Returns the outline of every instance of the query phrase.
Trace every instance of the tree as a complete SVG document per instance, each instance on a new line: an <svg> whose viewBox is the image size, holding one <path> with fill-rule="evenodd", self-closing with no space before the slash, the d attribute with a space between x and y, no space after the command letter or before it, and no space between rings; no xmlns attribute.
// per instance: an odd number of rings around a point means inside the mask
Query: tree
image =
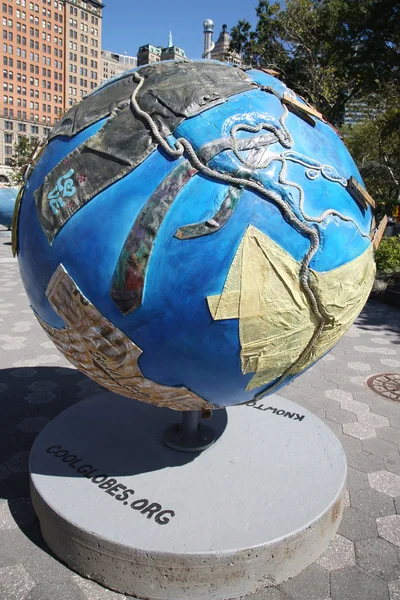
<svg viewBox="0 0 400 600"><path fill-rule="evenodd" d="M245 62L258 67L276 66L286 83L325 114L330 121L339 126L343 121L346 104L352 99L379 91L381 86L391 82L400 83L400 2L392 0L286 0L285 5L272 4L267 0L259 0L256 11L258 22L253 32L248 21L241 21L232 30L232 48L241 53Z"/></svg>
<svg viewBox="0 0 400 600"><path fill-rule="evenodd" d="M231 48L243 57L244 63L257 67L278 67L280 71L285 61L285 54L279 34L277 25L278 23L277 16L280 11L280 5L277 3L271 4L265 0L260 0L256 11L258 22L255 31L251 31L251 24L245 20L240 20L237 25L232 28L231 33Z"/></svg>
<svg viewBox="0 0 400 600"><path fill-rule="evenodd" d="M11 160L11 166L13 170L11 177L12 184L18 186L22 184L24 174L32 156L38 144L38 141L34 139L30 139L23 134L14 148L14 151Z"/></svg>
<svg viewBox="0 0 400 600"><path fill-rule="evenodd" d="M251 43L249 38L251 30L251 24L246 20L239 20L236 26L233 27L231 31L231 50L239 54L246 59L251 55L250 45Z"/></svg>
<svg viewBox="0 0 400 600"><path fill-rule="evenodd" d="M391 273L395 272L400 273L400 238L394 235L393 237L383 238L376 253L376 261L377 271L381 273Z"/></svg>
<svg viewBox="0 0 400 600"><path fill-rule="evenodd" d="M383 212L392 213L394 206L400 205L400 91L394 84L387 84L381 89L380 93L372 94L363 101L362 106L365 118L362 122L346 126L341 129L346 144L358 166L367 188L376 201L382 204Z"/></svg>

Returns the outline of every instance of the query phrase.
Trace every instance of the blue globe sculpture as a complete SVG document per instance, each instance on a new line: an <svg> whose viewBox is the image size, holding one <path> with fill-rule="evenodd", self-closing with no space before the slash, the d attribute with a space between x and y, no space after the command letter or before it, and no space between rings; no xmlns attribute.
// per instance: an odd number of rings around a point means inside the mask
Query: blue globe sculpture
<svg viewBox="0 0 400 600"><path fill-rule="evenodd" d="M375 270L371 240L372 204L353 161L338 135L325 118L273 76L261 71L241 69L213 61L174 61L141 67L108 81L66 113L52 131L34 167L28 171L14 234L21 274L33 311L54 343L77 368L107 388L128 397L180 410L207 409L252 401L280 388L313 364L336 344L362 309L372 286Z"/></svg>
<svg viewBox="0 0 400 600"><path fill-rule="evenodd" d="M10 229L12 224L12 220L16 199L18 192L17 188L2 187L4 188L0 188L0 224Z"/></svg>

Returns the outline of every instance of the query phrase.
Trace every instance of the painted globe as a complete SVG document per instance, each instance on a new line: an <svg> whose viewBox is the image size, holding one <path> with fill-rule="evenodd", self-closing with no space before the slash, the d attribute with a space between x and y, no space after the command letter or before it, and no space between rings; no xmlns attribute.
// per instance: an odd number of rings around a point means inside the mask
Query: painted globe
<svg viewBox="0 0 400 600"><path fill-rule="evenodd" d="M329 351L359 314L369 294L375 272L371 240L372 204L353 161L334 128L315 110L267 72L241 69L213 61L172 61L145 66L108 81L69 110L54 127L36 164L28 173L15 232L20 271L33 311L56 346L77 368L108 389L128 397L176 409L211 409L255 400L283 386Z"/></svg>
<svg viewBox="0 0 400 600"><path fill-rule="evenodd" d="M12 220L16 199L18 192L18 188L0 187L0 224L10 229L11 228Z"/></svg>

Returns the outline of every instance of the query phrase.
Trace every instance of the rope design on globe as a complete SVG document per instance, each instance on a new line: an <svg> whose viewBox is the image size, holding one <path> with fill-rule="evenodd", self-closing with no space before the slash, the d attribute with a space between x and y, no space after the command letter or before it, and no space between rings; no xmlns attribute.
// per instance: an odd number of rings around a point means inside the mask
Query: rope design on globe
<svg viewBox="0 0 400 600"><path fill-rule="evenodd" d="M267 189L259 183L253 180L222 173L211 168L200 161L191 143L183 137L177 138L173 147L163 138L156 124L150 115L140 107L136 98L145 80L138 72L133 72L133 78L138 84L131 96L130 102L133 113L146 122L154 138L162 149L173 158L179 158L186 152L190 162L194 168L213 179L239 187L251 189L273 202L278 206L291 224L310 239L310 246L301 263L300 274L300 281L318 322L313 335L306 346L297 359L279 378L274 385L255 395L253 399L260 399L277 388L286 377L295 371L297 365L302 363L303 359L308 356L321 334L325 325L329 320L309 283L311 261L318 249L320 244L319 231L315 226L311 226L299 219L291 208L278 193ZM247 164L237 153L235 133L239 128L256 134L262 129L267 129L275 134L282 145L286 148L292 148L293 140L284 122L289 111L285 105L279 121L285 134L271 124L265 123L254 126L245 124L234 126L231 131L231 138L233 142L233 151L242 164ZM268 164L274 160L280 160L282 166L279 176L280 183L296 187L304 200L304 193L300 185L283 180L287 165L287 158L277 155L268 160ZM306 216L300 207L301 214L305 220L317 223L322 220L322 216L315 218ZM333 212L345 220L353 221L334 210ZM263 87L266 92L270 89ZM254 165L250 165L253 170Z"/></svg>
<svg viewBox="0 0 400 600"><path fill-rule="evenodd" d="M230 134L232 150L235 155L242 164L248 168L260 170L268 168L272 162L277 161L282 163L278 178L279 183L293 187L299 191L299 210L304 220L320 224L330 215L336 216L344 221L353 223L360 235L369 239L369 234L363 232L359 226L353 218L349 217L334 209L327 209L318 216L314 217L306 214L304 210L304 202L305 196L303 188L299 185L286 179L287 162L295 162L305 167L309 166L307 162L300 159L278 154L271 155L265 162L260 165L255 165L245 160L238 152L237 145L236 131L241 130L257 133L263 129L269 130L275 134L283 147L287 148L291 148L293 144L292 138L289 132L284 125L284 121L288 113L287 109L284 105L284 110L279 120L286 134L285 138L278 128L268 123L261 123L256 126L252 126L245 124L239 124L232 127ZM325 178L344 187L345 185L330 177L325 174Z"/></svg>
<svg viewBox="0 0 400 600"><path fill-rule="evenodd" d="M275 126L266 122L258 124L254 126L246 124L238 124L233 126L230 131L230 135L233 152L240 162L246 166L250 167L252 169L263 169L268 167L271 161L270 159L267 159L266 163L256 166L246 161L239 154L237 146L236 132L240 130L255 133L257 133L264 129L270 131L275 134L282 146L289 149L293 146L293 139L289 131L285 125L285 120L289 112L286 106L284 105L282 114L279 119L283 132Z"/></svg>

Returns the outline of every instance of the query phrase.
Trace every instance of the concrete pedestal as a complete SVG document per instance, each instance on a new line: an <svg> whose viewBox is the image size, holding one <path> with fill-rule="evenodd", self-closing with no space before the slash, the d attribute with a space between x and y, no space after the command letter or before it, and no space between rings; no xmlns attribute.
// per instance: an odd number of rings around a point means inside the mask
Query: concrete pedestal
<svg viewBox="0 0 400 600"><path fill-rule="evenodd" d="M104 392L70 407L50 423L37 438L32 450L30 464L32 498L46 542L53 551L75 571L117 591L155 600L202 600L236 598L293 577L316 559L325 549L338 527L343 507L346 473L346 461L342 447L330 429L309 411L275 394L261 401L216 412L209 424L214 428L218 439L214 445L201 453L180 453L165 446L161 438L166 427L181 419L179 414Z"/></svg>

